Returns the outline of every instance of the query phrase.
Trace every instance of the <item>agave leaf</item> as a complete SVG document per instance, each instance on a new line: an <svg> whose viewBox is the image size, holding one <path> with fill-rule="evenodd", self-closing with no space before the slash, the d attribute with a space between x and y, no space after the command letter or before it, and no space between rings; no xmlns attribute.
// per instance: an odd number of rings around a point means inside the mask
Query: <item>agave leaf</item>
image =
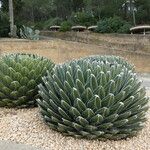
<svg viewBox="0 0 150 150"><path fill-rule="evenodd" d="M16 90L21 86L19 82L17 81L14 81L10 82L10 89L15 90Z"/></svg>
<svg viewBox="0 0 150 150"><path fill-rule="evenodd" d="M73 91L72 95L73 93L73 98L75 99L80 98L80 94L78 90L75 88L73 88L72 93Z"/></svg>
<svg viewBox="0 0 150 150"><path fill-rule="evenodd" d="M92 124L96 125L101 123L104 119L102 116L103 115L98 114L94 116L93 116L90 121Z"/></svg>
<svg viewBox="0 0 150 150"><path fill-rule="evenodd" d="M20 83L23 77L21 74L22 73L17 72L13 74L13 77L14 81L20 81Z"/></svg>
<svg viewBox="0 0 150 150"><path fill-rule="evenodd" d="M18 95L19 95L18 91L12 91L10 94L10 95L13 99L17 99Z"/></svg>
<svg viewBox="0 0 150 150"><path fill-rule="evenodd" d="M118 119L119 115L117 114L113 114L105 118L105 122L113 122Z"/></svg>
<svg viewBox="0 0 150 150"><path fill-rule="evenodd" d="M106 76L104 72L101 72L101 77L100 82L101 86L105 86L105 85L107 82Z"/></svg>
<svg viewBox="0 0 150 150"><path fill-rule="evenodd" d="M93 93L91 89L90 88L86 88L86 98L88 102L93 96Z"/></svg>
<svg viewBox="0 0 150 150"><path fill-rule="evenodd" d="M98 85L95 75L94 77L94 74L91 74L90 81L90 88L94 90L95 89L99 86Z"/></svg>
<svg viewBox="0 0 150 150"><path fill-rule="evenodd" d="M23 105L24 104L28 101L26 96L21 96L23 97L19 97L17 101L14 101L15 105Z"/></svg>
<svg viewBox="0 0 150 150"><path fill-rule="evenodd" d="M89 70L88 68L85 73L86 78L85 76L86 79L86 83L88 83L90 78L91 72L90 68Z"/></svg>
<svg viewBox="0 0 150 150"><path fill-rule="evenodd" d="M4 76L3 79L1 79L3 83L7 86L9 86L12 81L13 83L13 80L8 76Z"/></svg>
<svg viewBox="0 0 150 150"><path fill-rule="evenodd" d="M122 101L124 101L125 96L126 92L122 90L123 91L121 91L117 94L115 95L114 99L114 103Z"/></svg>
<svg viewBox="0 0 150 150"><path fill-rule="evenodd" d="M66 101L62 100L61 99L61 104L62 108L63 108L67 111L69 111L70 107L71 107Z"/></svg>
<svg viewBox="0 0 150 150"><path fill-rule="evenodd" d="M65 100L67 103L71 105L71 103L70 99L65 93L62 89L60 89L60 93L61 99Z"/></svg>
<svg viewBox="0 0 150 150"><path fill-rule="evenodd" d="M80 135L81 133L83 137L88 137L86 136L90 135L90 133L85 131L80 131Z"/></svg>
<svg viewBox="0 0 150 150"><path fill-rule="evenodd" d="M61 116L57 114L56 112L53 111L54 111L48 108L47 108L47 112L49 113L50 116L54 116L54 117L61 119ZM39 101L38 101L39 102ZM41 104L42 104L42 103ZM41 105L42 106L42 105Z"/></svg>
<svg viewBox="0 0 150 150"><path fill-rule="evenodd" d="M60 100L59 99L53 92L49 90L49 94L50 98L56 102L58 104L60 104Z"/></svg>
<svg viewBox="0 0 150 150"><path fill-rule="evenodd" d="M79 111L81 112L85 110L86 109L86 105L83 103L81 99L77 98L76 100L76 104Z"/></svg>
<svg viewBox="0 0 150 150"><path fill-rule="evenodd" d="M99 137L100 136L104 135L106 133L102 131L93 131L92 133L95 135Z"/></svg>
<svg viewBox="0 0 150 150"><path fill-rule="evenodd" d="M73 129L69 126L63 125L65 124L58 123L58 128L57 126L58 131L66 131L68 130L72 131Z"/></svg>
<svg viewBox="0 0 150 150"><path fill-rule="evenodd" d="M64 87L65 91L71 93L69 92L73 89L72 88L69 84L68 81L65 81L64 83Z"/></svg>
<svg viewBox="0 0 150 150"><path fill-rule="evenodd" d="M27 85L27 84L29 81L30 80L26 77L24 77L20 80L20 84L23 85Z"/></svg>
<svg viewBox="0 0 150 150"><path fill-rule="evenodd" d="M35 81L35 79L34 81L33 79L29 81L27 85L28 88L31 89L35 88L37 85Z"/></svg>
<svg viewBox="0 0 150 150"><path fill-rule="evenodd" d="M129 111L125 112L121 114L119 114L118 119L119 120L128 118L132 113L130 112L132 111Z"/></svg>
<svg viewBox="0 0 150 150"><path fill-rule="evenodd" d="M66 74L66 79L71 86L73 87L74 85L74 81L70 73L70 72L67 71Z"/></svg>
<svg viewBox="0 0 150 150"><path fill-rule="evenodd" d="M94 113L97 114L101 114L103 118L104 117L105 117L109 115L110 109L106 107L102 107L104 108L101 108Z"/></svg>
<svg viewBox="0 0 150 150"><path fill-rule="evenodd" d="M79 93L83 93L85 89L85 88L82 82L78 79L76 79L76 82L77 90L81 92Z"/></svg>
<svg viewBox="0 0 150 150"><path fill-rule="evenodd" d="M91 132L92 132L97 130L97 127L92 125L86 125L85 128L86 129Z"/></svg>
<svg viewBox="0 0 150 150"><path fill-rule="evenodd" d="M4 86L1 90L5 95L9 95L11 92L11 90L9 88L5 87Z"/></svg>
<svg viewBox="0 0 150 150"><path fill-rule="evenodd" d="M94 113L92 109L88 108L87 107L85 111L83 111L82 116L86 118L87 119L92 118L90 117L94 116Z"/></svg>
<svg viewBox="0 0 150 150"><path fill-rule="evenodd" d="M85 126L89 124L89 123L86 119L81 116L78 116L76 119L77 123L78 122L83 126Z"/></svg>
<svg viewBox="0 0 150 150"><path fill-rule="evenodd" d="M98 92L99 97L102 99L105 97L105 92L104 87L100 86Z"/></svg>
<svg viewBox="0 0 150 150"><path fill-rule="evenodd" d="M83 130L83 127L77 123L73 122L72 125L76 130L81 131L82 128Z"/></svg>
<svg viewBox="0 0 150 150"><path fill-rule="evenodd" d="M80 113L75 107L71 107L69 111L72 116L76 118L81 115Z"/></svg>
<svg viewBox="0 0 150 150"><path fill-rule="evenodd" d="M18 90L19 95L25 95L28 90L26 86L21 86Z"/></svg>
<svg viewBox="0 0 150 150"><path fill-rule="evenodd" d="M115 127L120 127L126 125L128 123L128 119L122 119L124 120L119 120L113 123Z"/></svg>
<svg viewBox="0 0 150 150"><path fill-rule="evenodd" d="M79 68L77 71L77 79L79 79L82 83L83 85L85 83L83 73Z"/></svg>
<svg viewBox="0 0 150 150"><path fill-rule="evenodd" d="M102 102L99 96L97 95L95 95L95 98L94 105L97 110L101 108L101 102Z"/></svg>
<svg viewBox="0 0 150 150"><path fill-rule="evenodd" d="M97 127L101 130L104 129L108 129L112 127L114 125L111 123L104 123L100 125Z"/></svg>
<svg viewBox="0 0 150 150"><path fill-rule="evenodd" d="M109 106L113 105L114 101L114 94L110 93L106 96L106 97L102 99L102 106L105 107L111 107Z"/></svg>
<svg viewBox="0 0 150 150"><path fill-rule="evenodd" d="M53 77L55 81L61 89L64 89L64 87L62 83L56 75L54 73Z"/></svg>

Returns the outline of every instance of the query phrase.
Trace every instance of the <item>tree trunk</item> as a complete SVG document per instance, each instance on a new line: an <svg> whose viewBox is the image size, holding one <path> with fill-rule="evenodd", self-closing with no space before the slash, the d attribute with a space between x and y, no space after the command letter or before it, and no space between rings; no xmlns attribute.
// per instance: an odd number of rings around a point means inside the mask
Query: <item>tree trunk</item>
<svg viewBox="0 0 150 150"><path fill-rule="evenodd" d="M133 0L130 0L130 9L131 15L133 19L133 23L135 27L136 24L135 13L134 11Z"/></svg>
<svg viewBox="0 0 150 150"><path fill-rule="evenodd" d="M16 30L17 30L15 25L14 24L14 19L13 6L13 0L9 0L9 11L10 25L10 35L9 33L10 37L16 37Z"/></svg>

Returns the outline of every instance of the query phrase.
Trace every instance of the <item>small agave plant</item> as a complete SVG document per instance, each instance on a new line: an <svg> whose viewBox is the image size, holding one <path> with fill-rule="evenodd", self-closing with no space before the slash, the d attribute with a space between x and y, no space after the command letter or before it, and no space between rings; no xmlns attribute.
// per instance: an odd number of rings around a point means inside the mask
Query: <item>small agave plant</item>
<svg viewBox="0 0 150 150"><path fill-rule="evenodd" d="M39 40L39 36L40 32L39 30L35 30L35 31L31 28L30 27L22 26L22 28L20 28L20 37L23 39L35 40Z"/></svg>
<svg viewBox="0 0 150 150"><path fill-rule="evenodd" d="M125 138L136 135L143 127L145 120L145 113L148 109L147 103L149 99L144 95L146 94L145 89L141 87L141 84L138 80L135 73L130 69L121 63L113 63L108 57L105 62L103 61L91 61L86 59L84 60L75 61L57 66L53 69L53 73L48 72L47 76L43 77L44 84L39 84L39 93L41 98L37 100L39 106L43 117L45 121L51 128L61 132L68 135L81 138L96 139L120 139Z"/></svg>
<svg viewBox="0 0 150 150"><path fill-rule="evenodd" d="M9 55L2 56L0 59L0 107L22 107L35 106L36 104L36 97L37 99L39 95L38 92L38 84L42 82L42 80L41 76L47 75L46 74L46 72L47 68L50 72L54 66L54 63L47 59L33 54L7 54Z"/></svg>

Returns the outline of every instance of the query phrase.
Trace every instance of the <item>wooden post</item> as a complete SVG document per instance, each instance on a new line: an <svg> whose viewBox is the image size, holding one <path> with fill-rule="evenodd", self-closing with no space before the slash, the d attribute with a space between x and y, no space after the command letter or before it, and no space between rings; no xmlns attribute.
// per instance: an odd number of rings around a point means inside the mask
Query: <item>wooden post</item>
<svg viewBox="0 0 150 150"><path fill-rule="evenodd" d="M144 30L143 34L145 35L146 34L145 27Z"/></svg>

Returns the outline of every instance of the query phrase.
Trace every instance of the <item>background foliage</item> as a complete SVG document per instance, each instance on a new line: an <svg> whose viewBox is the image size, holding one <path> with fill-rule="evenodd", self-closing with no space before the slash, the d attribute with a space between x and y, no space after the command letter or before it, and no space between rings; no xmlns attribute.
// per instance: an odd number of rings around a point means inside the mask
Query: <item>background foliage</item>
<svg viewBox="0 0 150 150"><path fill-rule="evenodd" d="M35 27L37 29L47 29L52 25L61 25L62 22L67 20L68 21L72 23L72 25L83 25L87 26L91 25L95 25L101 20L105 22L106 23L109 19L108 20L105 18L110 18L116 16L117 16L129 23L126 25L122 27L122 31L121 32L126 30L130 23L133 24L132 13L127 8L123 10L123 4L128 0L72 0L63 0L65 1L59 0L13 0L14 4L15 22L16 25L20 27L22 25ZM136 9L135 14L136 20L136 24L146 24L150 23L150 0L134 0ZM2 4L2 8L0 10L0 30L4 27L6 28L8 25L8 17L3 17L8 15L8 0L0 0Z"/></svg>

